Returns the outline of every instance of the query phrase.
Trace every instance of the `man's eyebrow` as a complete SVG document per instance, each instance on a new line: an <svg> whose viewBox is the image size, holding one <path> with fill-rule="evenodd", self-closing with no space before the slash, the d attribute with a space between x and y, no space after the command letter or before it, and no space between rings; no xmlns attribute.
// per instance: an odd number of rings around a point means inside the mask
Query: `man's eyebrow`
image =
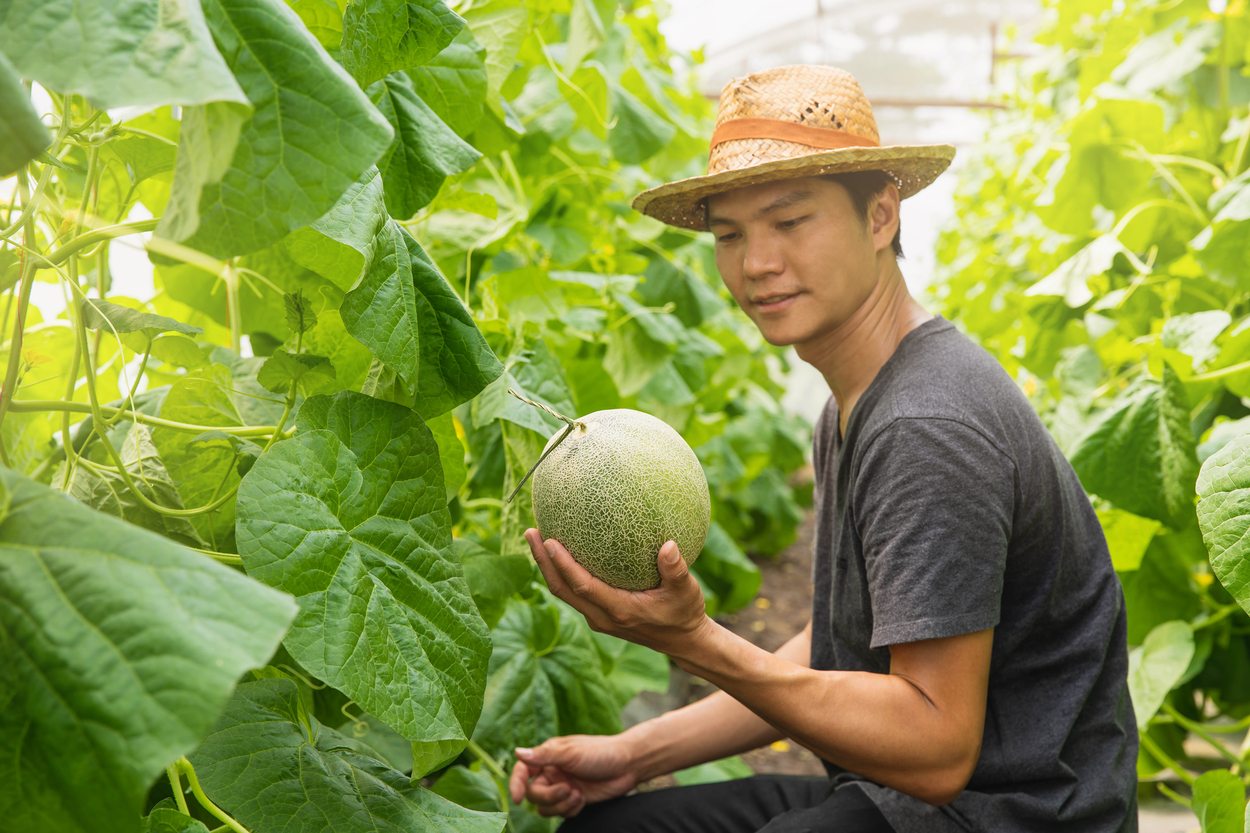
<svg viewBox="0 0 1250 833"><path fill-rule="evenodd" d="M803 190L789 191L768 205L757 210L754 214L753 219L758 219L770 213L790 207L798 203L811 198L814 193L810 190ZM732 224L733 220L713 215L708 217L707 222L708 226Z"/></svg>

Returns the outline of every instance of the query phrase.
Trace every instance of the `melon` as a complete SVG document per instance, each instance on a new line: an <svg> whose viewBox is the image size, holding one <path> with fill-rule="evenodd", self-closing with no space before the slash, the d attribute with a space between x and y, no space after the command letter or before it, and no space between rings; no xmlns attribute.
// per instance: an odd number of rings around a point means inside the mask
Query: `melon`
<svg viewBox="0 0 1250 833"><path fill-rule="evenodd" d="M656 561L660 548L669 540L675 541L685 562L693 564L703 546L711 522L708 483L697 457L681 436L661 419L632 409L614 409L594 412L577 420L570 434L556 445L564 429L546 443L551 452L536 468L533 475L532 503L536 524L544 539L555 538L594 576L617 588L646 591L661 583Z"/></svg>

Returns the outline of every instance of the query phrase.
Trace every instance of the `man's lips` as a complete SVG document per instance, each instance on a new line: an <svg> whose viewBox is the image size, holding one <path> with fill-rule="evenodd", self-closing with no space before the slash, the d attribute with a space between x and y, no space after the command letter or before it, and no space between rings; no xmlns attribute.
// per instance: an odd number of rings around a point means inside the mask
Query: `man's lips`
<svg viewBox="0 0 1250 833"><path fill-rule="evenodd" d="M775 293L760 296L751 299L752 304L762 313L768 313L777 312L785 309L793 303L802 292L796 292L787 294L779 293Z"/></svg>

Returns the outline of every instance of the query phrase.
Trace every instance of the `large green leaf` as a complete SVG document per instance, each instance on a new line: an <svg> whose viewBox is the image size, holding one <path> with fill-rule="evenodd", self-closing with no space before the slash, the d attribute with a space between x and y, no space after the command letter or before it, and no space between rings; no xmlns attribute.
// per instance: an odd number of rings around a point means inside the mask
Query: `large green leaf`
<svg viewBox="0 0 1250 833"><path fill-rule="evenodd" d="M1250 435L1242 435L1220 449L1203 464L1197 483L1198 503L1197 514L1204 541L1209 551L1212 568L1221 583L1243 608L1250 612L1250 560L1247 556L1247 541L1250 530Z"/></svg>
<svg viewBox="0 0 1250 833"><path fill-rule="evenodd" d="M302 705L296 684L289 679L263 679L241 684L208 738L191 759L207 795L253 833L412 833L428 831L463 831L467 833L499 833L506 819L501 815L467 810L410 781L409 777L364 753L361 745L321 724Z"/></svg>
<svg viewBox="0 0 1250 833"><path fill-rule="evenodd" d="M372 262L375 252L386 240L390 232L381 176L375 167L371 167L347 189L328 212L308 225L295 231L284 240L284 246L294 261L328 279L345 292L355 287L367 264Z"/></svg>
<svg viewBox="0 0 1250 833"><path fill-rule="evenodd" d="M758 593L762 578L759 568L752 562L718 523L711 522L702 552L691 568L698 579L716 594L714 612L730 612L746 606Z"/></svg>
<svg viewBox="0 0 1250 833"><path fill-rule="evenodd" d="M29 95L12 65L0 52L0 177L8 177L38 155L51 144L51 137L31 103Z"/></svg>
<svg viewBox="0 0 1250 833"><path fill-rule="evenodd" d="M446 47L465 25L464 20L439 0L352 0L347 6L342 23L342 58L344 66L363 88L395 71L425 64Z"/></svg>
<svg viewBox="0 0 1250 833"><path fill-rule="evenodd" d="M169 764L198 745L223 707L240 673L266 663L296 611L290 598L155 534L87 508L50 489L5 470L0 470L4 514L0 522L0 773L0 809L6 830L15 833L107 833L138 830L143 799L154 779Z"/></svg>
<svg viewBox="0 0 1250 833"><path fill-rule="evenodd" d="M473 599L487 624L493 628L502 616L509 598L527 587L534 575L533 558L527 554L499 555L470 540L455 538L453 543L462 565Z"/></svg>
<svg viewBox="0 0 1250 833"><path fill-rule="evenodd" d="M197 0L18 0L0 0L0 48L21 75L59 92L83 94L97 108L170 104L196 105L216 101L248 102L215 46Z"/></svg>
<svg viewBox="0 0 1250 833"><path fill-rule="evenodd" d="M593 640L598 650L606 681L618 703L622 708L643 690L662 694L668 691L670 680L670 666L668 657L649 648L603 633L592 633Z"/></svg>
<svg viewBox="0 0 1250 833"><path fill-rule="evenodd" d="M197 335L202 333L204 329L184 324L168 317L139 311L100 299L85 299L80 306L85 327L111 333L125 333L140 332L152 337L165 332L174 332L189 335Z"/></svg>
<svg viewBox="0 0 1250 833"><path fill-rule="evenodd" d="M516 746L531 747L559 734L612 734L620 731L619 706L604 675L590 631L581 615L544 593L537 604L513 600L491 635L495 646L490 659L490 672L482 714L474 738L491 754L508 753Z"/></svg>
<svg viewBox="0 0 1250 833"><path fill-rule="evenodd" d="M1246 799L1245 788L1239 777L1229 770L1215 769L1202 774L1194 784L1191 806L1200 823L1202 833L1243 833L1245 829Z"/></svg>
<svg viewBox="0 0 1250 833"><path fill-rule="evenodd" d="M465 13L465 19L474 37L487 51L485 63L488 81L487 102L492 108L497 108L500 91L504 82L514 69L516 57L529 27L529 13L525 5L513 3L509 0L491 0L482 4L476 4Z"/></svg>
<svg viewBox="0 0 1250 833"><path fill-rule="evenodd" d="M408 219L432 200L447 177L464 172L482 156L477 150L465 142L435 114L414 90L412 82L405 73L396 72L370 86L367 93L394 129L394 139L378 164L385 187L386 205L391 215L399 219Z"/></svg>
<svg viewBox="0 0 1250 833"><path fill-rule="evenodd" d="M208 833L208 829L203 823L184 814L170 806L156 806L149 813L142 821L140 829L141 833ZM171 799L165 799L162 803L166 802L173 803Z"/></svg>
<svg viewBox="0 0 1250 833"><path fill-rule="evenodd" d="M1143 731L1162 705L1167 695L1177 684L1189 666L1194 654L1193 630L1187 622L1170 620L1153 629L1141 645L1130 651L1128 680L1130 693L1139 730Z"/></svg>
<svg viewBox="0 0 1250 833"><path fill-rule="evenodd" d="M220 258L259 250L324 214L366 169L376 161L392 140L392 130L344 70L332 59L282 0L204 0L205 15L214 38L255 110L244 127L231 163L219 182L204 187L198 201L199 227L185 243ZM163 230L173 223L163 219Z"/></svg>
<svg viewBox="0 0 1250 833"><path fill-rule="evenodd" d="M468 28L462 30L448 46L422 66L410 68L406 72L417 94L441 120L461 137L466 137L475 129L481 118L487 91L486 50L474 38Z"/></svg>
<svg viewBox="0 0 1250 833"><path fill-rule="evenodd" d="M1193 490L1198 468L1193 434L1190 427L1188 406L1183 385L1173 370L1165 364L1162 380L1142 379L1121 394L1068 453L1069 457L1086 490L1097 494L1129 512L1161 521L1175 527L1186 525L1192 516Z"/></svg>
<svg viewBox="0 0 1250 833"><path fill-rule="evenodd" d="M341 310L347 330L416 389L415 409L425 418L432 418L473 397L502 373L502 367L475 324L472 316L417 243L398 223L391 222L383 230L361 284L345 297Z"/></svg>
<svg viewBox="0 0 1250 833"><path fill-rule="evenodd" d="M300 410L295 437L279 443L257 461L239 486L237 544L248 574L297 597L301 612L283 644L306 670L348 695L365 710L413 742L419 776L454 757L464 747L477 721L489 647L486 628L473 604L451 543L450 524L437 446L429 430L409 408L346 391L332 397L311 397Z"/></svg>
<svg viewBox="0 0 1250 833"><path fill-rule="evenodd" d="M667 146L677 133L675 126L651 110L641 101L618 84L610 84L610 92L613 127L608 131L608 138L613 157L624 163L641 163Z"/></svg>
<svg viewBox="0 0 1250 833"><path fill-rule="evenodd" d="M222 447L204 448L193 445L195 434L157 426L151 436L166 468L175 480L184 505L191 508L206 506L221 494L225 494L239 482L233 450ZM232 380L228 369L220 364L190 372L172 385L161 406L160 415L163 419L218 428L238 427L243 424L232 391ZM195 516L193 521L200 536L211 543L215 549L227 548L234 524L234 508L232 500L212 514Z"/></svg>
<svg viewBox="0 0 1250 833"><path fill-rule="evenodd" d="M119 473L107 468L95 468L80 462L74 470L67 492L83 504L150 530L161 533L181 543L201 547L205 544L188 518L161 514L141 503ZM149 501L171 509L184 509L180 495L152 441L150 431L146 426L131 424L119 454L130 478Z"/></svg>

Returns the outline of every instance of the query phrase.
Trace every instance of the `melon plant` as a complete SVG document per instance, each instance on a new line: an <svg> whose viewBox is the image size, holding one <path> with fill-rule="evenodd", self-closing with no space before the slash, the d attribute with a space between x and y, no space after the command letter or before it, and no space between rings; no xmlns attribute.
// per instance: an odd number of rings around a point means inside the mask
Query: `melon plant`
<svg viewBox="0 0 1250 833"><path fill-rule="evenodd" d="M532 500L535 520L544 538L555 538L592 574L614 587L632 590L650 590L661 583L656 561L661 546L673 539L687 564L692 564L702 549L709 528L710 502L706 477L696 455L678 433L660 419L633 409L612 409L590 413L550 439L534 475Z"/></svg>

